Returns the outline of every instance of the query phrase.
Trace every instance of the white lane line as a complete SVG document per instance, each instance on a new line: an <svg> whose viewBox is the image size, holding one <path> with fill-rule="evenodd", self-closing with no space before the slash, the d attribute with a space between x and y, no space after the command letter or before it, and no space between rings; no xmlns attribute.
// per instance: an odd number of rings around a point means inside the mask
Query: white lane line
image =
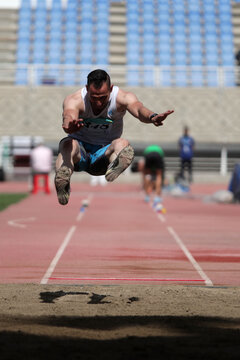
<svg viewBox="0 0 240 360"><path fill-rule="evenodd" d="M26 228L27 225L23 223L28 222L32 222L36 220L36 217L30 217L28 218L22 218L10 220L8 221L8 225L15 227L22 228Z"/></svg>
<svg viewBox="0 0 240 360"><path fill-rule="evenodd" d="M41 284L47 284L49 279L51 276L55 268L65 249L69 243L76 229L76 227L74 224L69 230L63 242L57 252L48 269L42 279L40 283ZM79 214L77 216L76 221L79 222L82 218L85 212L85 208L81 207ZM89 204L92 199L93 195L94 194L90 194L87 200Z"/></svg>
<svg viewBox="0 0 240 360"><path fill-rule="evenodd" d="M212 282L205 273L197 262L191 254L180 238L174 230L173 228L168 226L167 228L169 232L173 237L177 243L188 259L192 265L196 270L201 277L205 282L206 285L213 286L213 284Z"/></svg>
<svg viewBox="0 0 240 360"><path fill-rule="evenodd" d="M72 237L76 229L76 226L72 226L69 230L63 242L57 252L48 269L47 270L40 283L43 284L47 284L48 280L51 276L57 264L65 249Z"/></svg>
<svg viewBox="0 0 240 360"><path fill-rule="evenodd" d="M157 214L159 219L162 221L160 222L164 222L162 223L166 222L166 221L165 217L161 214Z"/></svg>

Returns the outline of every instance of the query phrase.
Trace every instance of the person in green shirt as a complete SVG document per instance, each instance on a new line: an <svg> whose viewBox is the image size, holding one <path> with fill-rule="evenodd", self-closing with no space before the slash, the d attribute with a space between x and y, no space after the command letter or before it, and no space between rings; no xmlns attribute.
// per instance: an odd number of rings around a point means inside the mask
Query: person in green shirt
<svg viewBox="0 0 240 360"><path fill-rule="evenodd" d="M164 152L162 148L157 145L153 144L146 147L143 153L144 158L142 162L139 163L139 169L143 176L143 186L145 193L145 201L148 202L150 201L151 195L154 191L155 195L154 197L153 204L155 205L162 202L161 196L162 190L162 186L164 174Z"/></svg>

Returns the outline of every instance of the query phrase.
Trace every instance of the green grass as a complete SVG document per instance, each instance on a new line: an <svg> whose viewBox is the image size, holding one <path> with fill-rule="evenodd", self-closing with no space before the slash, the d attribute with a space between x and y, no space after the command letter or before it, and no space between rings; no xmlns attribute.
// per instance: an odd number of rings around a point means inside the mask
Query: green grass
<svg viewBox="0 0 240 360"><path fill-rule="evenodd" d="M5 209L9 206L18 202L25 198L30 194L27 193L0 193L0 211L1 211Z"/></svg>

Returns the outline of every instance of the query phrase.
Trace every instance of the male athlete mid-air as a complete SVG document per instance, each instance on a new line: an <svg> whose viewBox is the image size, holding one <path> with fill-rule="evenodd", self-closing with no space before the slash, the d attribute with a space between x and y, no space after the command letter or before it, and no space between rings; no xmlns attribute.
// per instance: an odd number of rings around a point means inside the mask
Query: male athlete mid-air
<svg viewBox="0 0 240 360"><path fill-rule="evenodd" d="M87 79L87 86L66 97L63 104L63 119L62 128L69 135L60 141L59 148L59 153L56 162L56 167L55 184L59 203L63 205L67 204L69 200L70 190L70 179L73 171L85 171L92 175L105 175L106 180L110 182L114 181L132 162L134 155L134 151L128 140L121 138L123 127L123 117L127 111L142 122L152 124L156 126L161 126L166 117L174 112L172 109L160 114L155 113L144 106L133 93L124 91L118 87L111 84L110 76L103 70L98 69L89 73Z"/></svg>

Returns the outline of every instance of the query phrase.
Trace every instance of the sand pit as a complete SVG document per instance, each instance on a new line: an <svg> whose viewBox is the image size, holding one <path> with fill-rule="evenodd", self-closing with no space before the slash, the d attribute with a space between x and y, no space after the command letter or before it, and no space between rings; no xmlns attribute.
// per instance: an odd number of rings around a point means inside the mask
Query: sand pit
<svg viewBox="0 0 240 360"><path fill-rule="evenodd" d="M19 284L17 285L0 285L0 347L1 359L148 359L238 359L240 355L240 289L232 287L218 287L166 285L85 285L81 286L67 285L55 285Z"/></svg>

